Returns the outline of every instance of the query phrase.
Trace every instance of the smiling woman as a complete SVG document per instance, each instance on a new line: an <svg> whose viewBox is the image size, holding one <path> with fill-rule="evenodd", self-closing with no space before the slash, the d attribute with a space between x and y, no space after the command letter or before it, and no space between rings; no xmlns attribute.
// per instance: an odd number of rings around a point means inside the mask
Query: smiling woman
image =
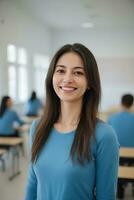
<svg viewBox="0 0 134 200"><path fill-rule="evenodd" d="M40 120L33 123L30 133L31 137L31 160L27 186L25 200L76 200L91 200L95 199L112 200L116 200L116 189L118 162L118 143L116 135L111 127L98 119L97 117L100 98L101 94L99 73L96 61L92 53L86 47L77 43L72 45L68 44L59 49L52 60L50 64L46 80L46 103L43 116Z"/></svg>
<svg viewBox="0 0 134 200"><path fill-rule="evenodd" d="M60 57L56 65L56 66L53 77L53 86L56 93L59 98L63 101L75 101L75 103L78 101L82 101L83 95L85 92L87 88L87 81L85 72L84 65L82 58L77 54L72 52L68 52L70 53L66 53Z"/></svg>

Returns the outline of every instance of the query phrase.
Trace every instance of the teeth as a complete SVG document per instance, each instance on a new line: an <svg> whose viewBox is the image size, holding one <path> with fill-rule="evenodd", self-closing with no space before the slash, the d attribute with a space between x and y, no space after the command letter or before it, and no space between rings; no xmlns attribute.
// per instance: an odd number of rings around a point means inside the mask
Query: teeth
<svg viewBox="0 0 134 200"><path fill-rule="evenodd" d="M69 87L61 87L62 89L68 91L72 91L76 89L72 87L73 88Z"/></svg>

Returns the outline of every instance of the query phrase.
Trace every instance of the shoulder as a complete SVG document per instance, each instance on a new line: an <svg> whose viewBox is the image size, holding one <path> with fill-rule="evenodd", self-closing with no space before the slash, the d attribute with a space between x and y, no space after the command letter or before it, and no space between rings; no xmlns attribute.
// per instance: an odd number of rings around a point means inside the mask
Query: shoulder
<svg viewBox="0 0 134 200"><path fill-rule="evenodd" d="M29 133L30 137L30 142L31 144L35 136L36 130L37 127L40 121L40 119L36 119L38 120L34 120L31 125L30 130L30 135Z"/></svg>
<svg viewBox="0 0 134 200"><path fill-rule="evenodd" d="M122 115L122 112L118 112L118 113L111 114L108 119L111 120L117 118Z"/></svg>
<svg viewBox="0 0 134 200"><path fill-rule="evenodd" d="M105 142L113 142L113 141L117 142L117 138L116 134L114 130L111 126L104 122L100 120L98 120L95 131L95 135L97 143L102 142L102 141Z"/></svg>
<svg viewBox="0 0 134 200"><path fill-rule="evenodd" d="M16 111L12 109L7 109L6 112L8 114L14 116L16 115Z"/></svg>
<svg viewBox="0 0 134 200"><path fill-rule="evenodd" d="M40 119L36 119L38 120L34 120L31 125L30 130L30 136L32 136L35 132L38 125L40 121Z"/></svg>
<svg viewBox="0 0 134 200"><path fill-rule="evenodd" d="M134 113L130 112L129 111L129 115L132 116L130 117L134 119Z"/></svg>

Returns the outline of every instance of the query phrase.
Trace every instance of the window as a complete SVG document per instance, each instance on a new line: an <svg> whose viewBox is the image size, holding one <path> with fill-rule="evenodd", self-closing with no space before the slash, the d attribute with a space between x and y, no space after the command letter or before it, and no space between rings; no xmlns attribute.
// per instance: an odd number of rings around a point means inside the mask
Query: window
<svg viewBox="0 0 134 200"><path fill-rule="evenodd" d="M34 66L34 76L35 82L33 83L35 83L34 87L40 97L42 97L44 93L45 80L49 65L49 57L46 55L42 55L36 54L38 55L35 55L33 60Z"/></svg>
<svg viewBox="0 0 134 200"><path fill-rule="evenodd" d="M13 63L17 62L16 61L16 47L15 46L10 44L9 46L8 44L7 51L7 58L8 62Z"/></svg>
<svg viewBox="0 0 134 200"><path fill-rule="evenodd" d="M8 67L8 75L9 89L9 95L14 99L16 99L16 71L15 66L11 65Z"/></svg>
<svg viewBox="0 0 134 200"><path fill-rule="evenodd" d="M27 57L26 50L23 48L19 48L18 51L18 64L26 65L27 63Z"/></svg>
<svg viewBox="0 0 134 200"><path fill-rule="evenodd" d="M10 44L7 48L7 52L8 70L8 82L9 94L14 100L23 102L23 101L27 100L28 96L28 92L27 71L27 53L25 49L23 48L15 47L14 45Z"/></svg>
<svg viewBox="0 0 134 200"><path fill-rule="evenodd" d="M27 70L25 66L20 66L18 72L19 81L18 88L18 92L19 100L23 102L23 101L27 100L28 94L28 89L27 84L28 86L27 81Z"/></svg>

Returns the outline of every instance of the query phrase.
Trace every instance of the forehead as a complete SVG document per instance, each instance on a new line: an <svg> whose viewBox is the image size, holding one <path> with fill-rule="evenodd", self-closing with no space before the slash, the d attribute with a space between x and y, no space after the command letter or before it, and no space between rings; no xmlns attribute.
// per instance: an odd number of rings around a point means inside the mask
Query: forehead
<svg viewBox="0 0 134 200"><path fill-rule="evenodd" d="M8 98L7 100L8 102L12 101L11 98Z"/></svg>
<svg viewBox="0 0 134 200"><path fill-rule="evenodd" d="M67 52L69 53L65 53L61 56L60 57L57 62L56 65L56 66L61 65L63 65L69 67L69 66L72 67L83 67L84 69L84 64L82 59L79 54L78 54L74 52Z"/></svg>

